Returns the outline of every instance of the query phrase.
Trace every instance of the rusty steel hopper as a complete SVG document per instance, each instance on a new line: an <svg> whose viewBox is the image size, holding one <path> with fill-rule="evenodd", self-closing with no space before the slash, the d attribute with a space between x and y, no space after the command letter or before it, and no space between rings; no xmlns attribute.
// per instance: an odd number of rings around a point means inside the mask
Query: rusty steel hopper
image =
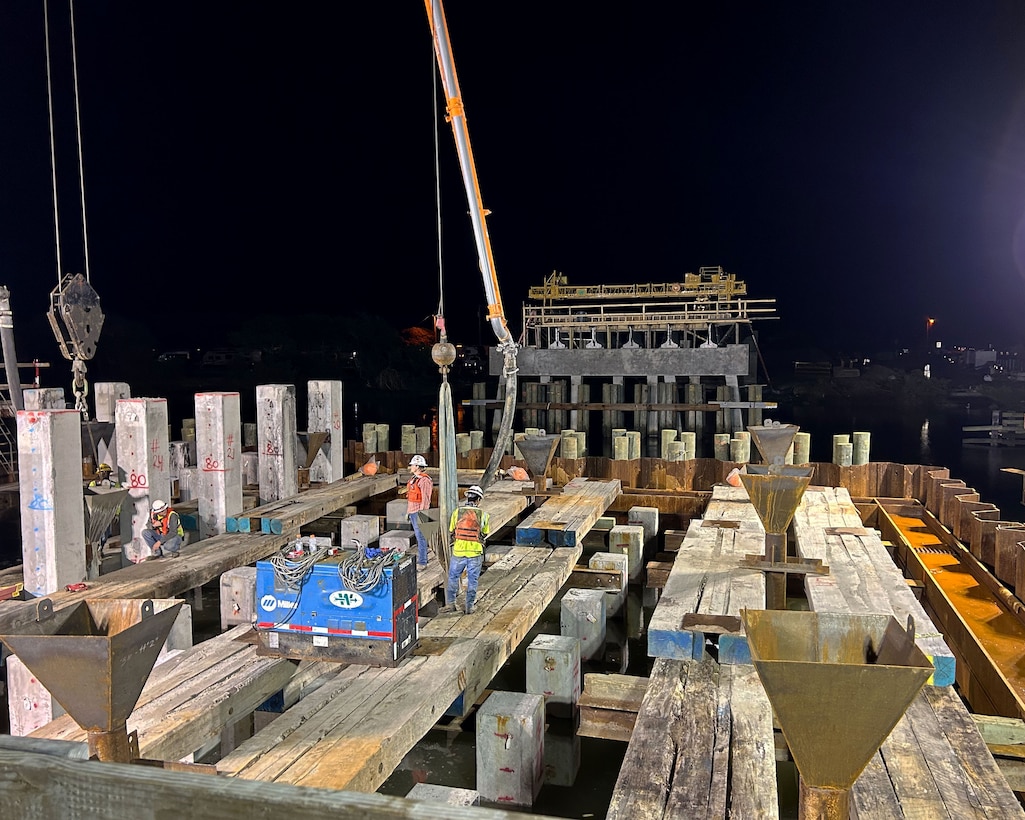
<svg viewBox="0 0 1025 820"><path fill-rule="evenodd" d="M933 665L914 641L914 627L910 617L905 631L892 616L794 611L741 610L743 620L754 665L776 715L800 775L800 818L848 818L850 788L933 673Z"/></svg>
<svg viewBox="0 0 1025 820"><path fill-rule="evenodd" d="M766 572L766 606L771 609L784 609L786 605L786 573L822 572L823 568L816 562L800 563L787 561L786 534L795 512L811 479L811 468L785 466L785 457L799 429L798 425L770 423L760 426L747 427L766 465L748 465L747 472L739 475L765 531L765 551L763 556L747 556L747 563Z"/></svg>
<svg viewBox="0 0 1025 820"><path fill-rule="evenodd" d="M0 635L2 640L88 735L90 753L103 760L129 763L138 753L130 747L126 724L181 607L181 601L157 613L151 600L119 599L83 601L54 613L50 599L41 599L38 605L37 620L18 634Z"/></svg>
<svg viewBox="0 0 1025 820"><path fill-rule="evenodd" d="M528 435L517 441L516 445L519 449L527 466L529 472L534 481L536 492L543 492L547 489L546 474L556 450L561 440L561 436L540 434L538 435Z"/></svg>

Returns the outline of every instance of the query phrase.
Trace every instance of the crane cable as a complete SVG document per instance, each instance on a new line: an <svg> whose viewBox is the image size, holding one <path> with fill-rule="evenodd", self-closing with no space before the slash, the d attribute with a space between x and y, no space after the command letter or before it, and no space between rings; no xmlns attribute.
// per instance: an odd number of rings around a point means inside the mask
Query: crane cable
<svg viewBox="0 0 1025 820"><path fill-rule="evenodd" d="M449 346L444 318L444 274L442 228L440 152L438 89L439 76L434 67L434 57L432 53L431 73L433 78L433 121L434 137L439 289L439 302L435 326L440 335L435 349L439 355L435 359L442 377L442 383L439 389L438 416L439 483L438 492L441 523L436 536L432 539L436 554L443 569L448 570L450 550L448 522L458 503L457 468L455 446L455 428L451 388L448 379L448 371L452 364L445 364L448 356L452 356L454 361L455 349Z"/></svg>
<svg viewBox="0 0 1025 820"><path fill-rule="evenodd" d="M55 122L52 83L52 69L50 45L50 31L48 7L48 0L43 0L47 91L49 126L52 194L53 203L58 286L62 281L62 272L59 208L58 204L55 135ZM90 282L90 272L84 184L84 164L82 146L80 104L77 65L77 45L74 9L74 0L69 0L75 115L76 138L79 169L80 201L83 237L84 268L86 281Z"/></svg>
<svg viewBox="0 0 1025 820"><path fill-rule="evenodd" d="M48 0L43 0L47 94L49 127L52 193L54 216L57 291L61 290L65 282L62 270L61 248L56 159L56 145ZM69 0L76 137L79 169L80 201L82 224L84 266L86 283L90 283L90 273L84 185L84 167L81 132L81 122L77 65L77 43L75 25L74 0ZM86 399L88 393L87 368L83 357L77 349L72 359L72 392L75 396L75 408L88 418L88 405Z"/></svg>

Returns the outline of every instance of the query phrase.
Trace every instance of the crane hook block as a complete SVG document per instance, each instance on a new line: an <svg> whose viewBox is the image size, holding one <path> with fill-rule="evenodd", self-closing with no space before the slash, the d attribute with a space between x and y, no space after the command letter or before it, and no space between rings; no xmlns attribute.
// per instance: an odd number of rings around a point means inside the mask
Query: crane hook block
<svg viewBox="0 0 1025 820"><path fill-rule="evenodd" d="M51 302L48 318L63 355L68 360L88 360L93 357L104 318L100 305L100 298L83 274L67 274L60 283L51 293Z"/></svg>

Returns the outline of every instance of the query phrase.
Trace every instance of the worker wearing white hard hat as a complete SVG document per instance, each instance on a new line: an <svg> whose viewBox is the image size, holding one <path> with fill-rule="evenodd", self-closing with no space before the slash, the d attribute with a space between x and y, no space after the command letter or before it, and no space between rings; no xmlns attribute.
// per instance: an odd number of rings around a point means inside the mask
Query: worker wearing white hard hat
<svg viewBox="0 0 1025 820"><path fill-rule="evenodd" d="M455 612L461 574L466 571L467 585L464 612L469 615L474 613L478 582L483 562L484 542L490 531L490 515L478 506L484 494L480 485L472 485L466 490L464 502L452 513L449 524L449 531L454 537L445 592L445 604L442 608L443 612Z"/></svg>
<svg viewBox="0 0 1025 820"><path fill-rule="evenodd" d="M149 525L142 533L142 538L152 552L145 560L152 560L162 558L175 558L179 557L184 535L184 531L177 513L164 501L158 499L153 502L151 509Z"/></svg>
<svg viewBox="0 0 1025 820"><path fill-rule="evenodd" d="M422 518L426 518L427 512L431 505L434 485L432 479L426 472L426 460L422 455L416 454L410 459L409 466L411 476L404 490L407 500L407 514L417 541L418 555L418 566L422 568L426 567L428 560L428 544L420 526Z"/></svg>

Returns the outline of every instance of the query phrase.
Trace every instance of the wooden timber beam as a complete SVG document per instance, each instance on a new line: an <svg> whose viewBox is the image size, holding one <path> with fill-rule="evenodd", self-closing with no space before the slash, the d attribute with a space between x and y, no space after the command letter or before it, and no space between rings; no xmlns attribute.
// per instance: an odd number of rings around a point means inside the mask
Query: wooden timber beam
<svg viewBox="0 0 1025 820"><path fill-rule="evenodd" d="M296 786L170 771L150 766L75 760L29 751L0 750L0 803L22 818L71 816L71 807L94 820L122 820L125 816L152 817L157 806L159 816L189 817L193 820L218 820L225 817L287 817L291 820L362 820L382 817L391 820L473 820L480 817L496 820L529 820L543 815L431 803L390 796Z"/></svg>

